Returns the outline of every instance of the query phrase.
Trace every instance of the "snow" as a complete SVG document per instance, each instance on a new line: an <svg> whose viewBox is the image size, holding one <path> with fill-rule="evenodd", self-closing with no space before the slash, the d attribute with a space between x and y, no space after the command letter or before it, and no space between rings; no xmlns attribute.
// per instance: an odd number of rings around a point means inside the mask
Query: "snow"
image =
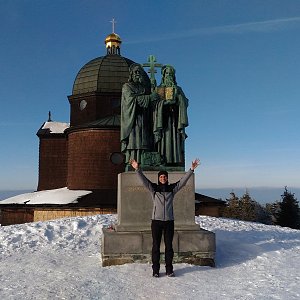
<svg viewBox="0 0 300 300"><path fill-rule="evenodd" d="M49 121L51 122L45 122L42 128L40 129L49 129L50 131L50 133L63 133L65 129L69 128L70 126L70 124L69 123L65 123L61 122Z"/></svg>
<svg viewBox="0 0 300 300"><path fill-rule="evenodd" d="M151 264L129 264L118 266L102 267L100 252L102 230L103 226L107 227L116 222L117 215L97 215L85 217L68 218L51 221L0 227L0 295L1 299L157 299L299 299L300 295L300 231L285 228L235 220L202 216L194 219L203 228L215 232L217 244L216 268L179 264L174 265L176 277L170 278L163 275L159 278L151 277Z"/></svg>
<svg viewBox="0 0 300 300"><path fill-rule="evenodd" d="M77 199L83 196L91 193L91 191L81 190L70 190L65 187L60 189L46 190L37 192L27 193L8 198L0 201L0 205L3 204L22 204L26 203L27 205L48 204L63 204L78 203Z"/></svg>

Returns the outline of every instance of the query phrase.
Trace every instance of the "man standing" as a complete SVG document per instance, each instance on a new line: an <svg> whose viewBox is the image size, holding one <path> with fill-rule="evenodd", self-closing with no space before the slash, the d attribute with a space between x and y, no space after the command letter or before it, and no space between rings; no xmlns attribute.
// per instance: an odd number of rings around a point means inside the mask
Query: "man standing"
<svg viewBox="0 0 300 300"><path fill-rule="evenodd" d="M174 277L173 266L173 259L174 253L172 244L174 233L174 219L173 206L174 196L180 189L184 187L196 168L200 163L199 159L195 159L192 163L190 170L177 182L169 185L168 178L168 172L164 171L160 171L158 174L158 184L152 182L147 179L143 173L136 160L132 159L130 162L131 166L136 170L138 176L144 185L150 192L153 202L151 229L152 233L152 261L153 277L159 277L160 261L160 246L162 235L164 233L165 249L165 259L166 275L170 277Z"/></svg>
<svg viewBox="0 0 300 300"><path fill-rule="evenodd" d="M152 101L160 100L157 93L151 93L151 87L149 78L140 64L135 63L130 66L128 83L124 84L122 89L121 112L121 151L126 155L126 163L128 163L130 159L133 159L140 163L142 154L147 151L151 151L153 148L152 127L152 109L151 105Z"/></svg>

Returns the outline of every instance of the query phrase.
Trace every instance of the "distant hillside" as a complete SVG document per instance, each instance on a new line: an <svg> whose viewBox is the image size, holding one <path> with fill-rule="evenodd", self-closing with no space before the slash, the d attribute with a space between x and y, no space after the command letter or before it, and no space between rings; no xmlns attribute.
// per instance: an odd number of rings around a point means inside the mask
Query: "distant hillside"
<svg viewBox="0 0 300 300"><path fill-rule="evenodd" d="M253 199L262 204L274 202L277 200L281 200L281 193L283 195L284 187L280 188L258 187L252 187L247 189ZM220 198L224 200L230 197L230 192L233 190L238 197L242 196L246 192L246 188L206 188L201 189L197 188L196 191L199 193L218 199ZM29 190L1 191L0 189L0 201L17 195L26 193L33 192L33 190ZM288 187L288 190L295 194L296 198L300 201L300 188L292 188Z"/></svg>
<svg viewBox="0 0 300 300"><path fill-rule="evenodd" d="M274 202L277 200L281 200L281 196L284 191L284 187L280 188L258 187L254 187L250 188L247 188L247 190L252 198L258 202L262 204ZM230 197L230 192L234 191L234 192L239 198L246 192L246 188L205 188L201 189L197 189L197 192L212 197L219 199L220 198L224 200ZM295 196L300 202L300 188L292 188L288 187L288 190L295 194Z"/></svg>

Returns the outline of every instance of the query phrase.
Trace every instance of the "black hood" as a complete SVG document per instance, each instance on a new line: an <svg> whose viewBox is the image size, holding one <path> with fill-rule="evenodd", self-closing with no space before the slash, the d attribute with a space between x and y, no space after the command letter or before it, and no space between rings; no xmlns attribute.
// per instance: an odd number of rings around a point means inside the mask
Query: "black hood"
<svg viewBox="0 0 300 300"><path fill-rule="evenodd" d="M159 181L159 177L162 175L165 175L168 179L168 172L164 170L160 171L159 170L158 177L158 184L160 185L164 185L160 183ZM168 180L167 183L165 185L168 185Z"/></svg>

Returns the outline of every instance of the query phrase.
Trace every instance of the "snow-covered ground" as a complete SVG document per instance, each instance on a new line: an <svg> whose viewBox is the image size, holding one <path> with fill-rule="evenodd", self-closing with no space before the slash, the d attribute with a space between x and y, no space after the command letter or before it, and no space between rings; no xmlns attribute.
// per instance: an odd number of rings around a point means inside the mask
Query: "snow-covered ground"
<svg viewBox="0 0 300 300"><path fill-rule="evenodd" d="M175 264L175 278L162 277L156 278L151 277L151 264L131 264L101 268L100 246L103 226L109 226L116 221L116 215L97 215L95 216L62 219L54 221L31 223L4 227L0 227L0 299L137 299L284 299L300 299L300 231L254 223L200 216L195 218L201 227L215 232L217 241L216 268L196 266L185 264Z"/></svg>

